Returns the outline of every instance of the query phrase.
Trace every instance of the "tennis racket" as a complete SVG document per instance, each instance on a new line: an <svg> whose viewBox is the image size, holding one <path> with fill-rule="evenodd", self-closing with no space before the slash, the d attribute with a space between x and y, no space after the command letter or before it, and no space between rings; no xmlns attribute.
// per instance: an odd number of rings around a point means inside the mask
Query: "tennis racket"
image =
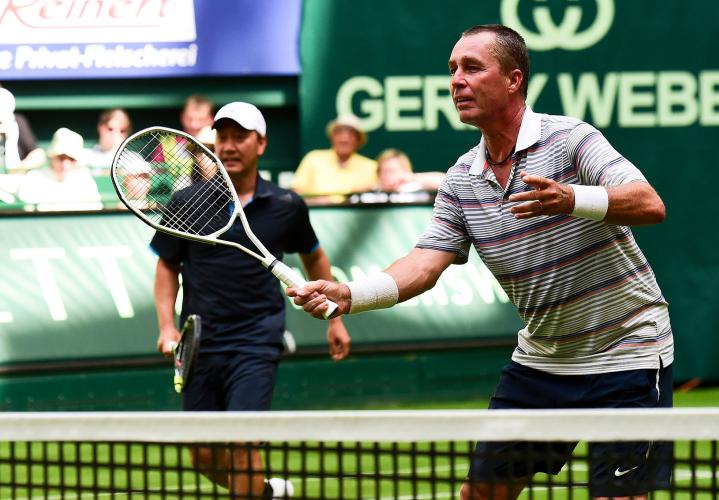
<svg viewBox="0 0 719 500"><path fill-rule="evenodd" d="M176 393L183 393L190 384L193 370L198 355L201 332L201 316L192 314L188 317L184 324L180 333L180 341L172 346L174 362L174 374L173 381Z"/></svg>
<svg viewBox="0 0 719 500"><path fill-rule="evenodd" d="M213 244L221 244L237 248L257 260L287 286L300 288L307 283L298 273L274 257L254 234L251 229L229 176L219 159L208 149L191 136L179 131L162 127L152 127L137 132L126 139L115 154L111 168L111 179L120 199L140 220L160 231L192 240ZM250 249L238 243L221 239L221 235L230 229L238 216L245 232L257 250ZM338 306L329 300L325 318L329 317Z"/></svg>

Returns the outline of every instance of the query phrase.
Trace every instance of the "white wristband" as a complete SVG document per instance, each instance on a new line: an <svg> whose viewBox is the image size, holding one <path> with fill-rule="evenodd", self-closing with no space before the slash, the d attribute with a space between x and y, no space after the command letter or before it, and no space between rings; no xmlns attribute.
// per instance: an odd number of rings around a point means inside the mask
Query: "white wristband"
<svg viewBox="0 0 719 500"><path fill-rule="evenodd" d="M350 288L351 298L351 303L350 314L358 313L370 310L386 308L391 307L397 303L399 295L397 284L393 278L388 274L384 272L379 273L359 280L352 281L345 284Z"/></svg>
<svg viewBox="0 0 719 500"><path fill-rule="evenodd" d="M603 186L591 186L568 184L573 189L575 197L575 202L574 209L571 215L578 217L599 221L603 220L606 215L608 208L608 192Z"/></svg>

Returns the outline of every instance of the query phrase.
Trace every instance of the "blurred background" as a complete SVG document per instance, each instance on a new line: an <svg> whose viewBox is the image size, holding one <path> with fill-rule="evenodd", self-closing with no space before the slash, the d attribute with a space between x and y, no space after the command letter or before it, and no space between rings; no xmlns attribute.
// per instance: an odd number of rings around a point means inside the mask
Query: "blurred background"
<svg viewBox="0 0 719 500"><path fill-rule="evenodd" d="M50 148L55 130L66 127L83 135L85 149L98 145L98 120L105 109L122 108L130 116L134 131L156 124L181 129L181 112L188 95L203 94L217 107L237 99L258 105L268 121L268 149L259 166L265 176L286 187L304 153L328 145L324 127L339 114L356 114L370 138L361 153L372 158L387 147L405 150L417 172L444 171L479 141L478 132L459 123L448 92L447 58L461 31L475 24L504 23L525 35L532 63L528 101L536 112L575 116L597 126L617 149L640 168L665 201L668 219L661 225L633 230L668 300L676 342L675 382L679 387L719 383L719 284L719 243L710 174L719 157L719 61L715 52L719 35L719 10L715 1L591 0L392 0L212 0L86 2L0 2L0 85L14 96L15 113L25 117L42 152ZM91 209L48 211L17 196L24 175L7 167L0 174L0 410L179 409L180 400L172 391L169 364L156 353L156 323L151 291L155 258L148 246L152 231L121 210L105 168L93 173L101 204ZM514 308L475 254L467 265L449 269L435 289L396 308L347 318L354 350L349 360L336 365L327 358L323 324L288 307L288 353L280 368L275 409L336 408L484 399L490 394L502 366L508 361L521 323ZM338 280L355 278L385 267L412 247L431 216L431 204L410 202L312 207L311 216Z"/></svg>

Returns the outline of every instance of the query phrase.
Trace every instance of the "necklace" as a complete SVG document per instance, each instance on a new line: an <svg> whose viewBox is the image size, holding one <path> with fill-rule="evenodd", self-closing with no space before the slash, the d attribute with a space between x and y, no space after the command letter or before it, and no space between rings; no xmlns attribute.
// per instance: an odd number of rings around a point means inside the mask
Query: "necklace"
<svg viewBox="0 0 719 500"><path fill-rule="evenodd" d="M504 164L512 155L514 152L514 146L509 153L503 160L496 162L492 161L490 154L488 150L485 145L485 155L487 162L490 166L496 166Z"/></svg>

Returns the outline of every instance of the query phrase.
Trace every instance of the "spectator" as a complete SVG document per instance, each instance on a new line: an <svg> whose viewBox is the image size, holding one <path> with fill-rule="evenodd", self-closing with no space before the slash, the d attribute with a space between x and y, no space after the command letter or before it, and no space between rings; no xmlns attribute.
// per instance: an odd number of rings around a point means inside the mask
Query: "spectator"
<svg viewBox="0 0 719 500"><path fill-rule="evenodd" d="M115 153L124 140L128 137L132 130L132 125L131 120L127 112L119 108L103 111L100 116L97 123L98 143L92 148L87 151L86 162L90 168L93 175L105 175L109 173L109 169L112 163Z"/></svg>
<svg viewBox="0 0 719 500"><path fill-rule="evenodd" d="M411 162L405 153L396 149L385 149L377 158L377 173L378 177L377 190L384 192L403 192L426 191L436 191L439 187L444 177L444 173L440 172L432 172L414 173Z"/></svg>
<svg viewBox="0 0 719 500"><path fill-rule="evenodd" d="M6 89L0 87L0 173L21 173L27 170L41 166L46 162L45 152L37 146L36 139L26 118L22 115L15 112L15 99L12 93Z"/></svg>
<svg viewBox="0 0 719 500"><path fill-rule="evenodd" d="M313 202L335 202L344 200L344 195L352 193L372 190L377 181L377 165L375 161L356 153L367 141L367 135L363 130L358 118L352 115L343 115L329 123L326 130L331 143L331 149L309 151L305 156L298 167L292 183L292 189L303 196L315 196Z"/></svg>
<svg viewBox="0 0 719 500"><path fill-rule="evenodd" d="M200 131L197 137L198 141L208 148L209 150L214 152L214 148L216 136L216 131L210 126L206 126Z"/></svg>
<svg viewBox="0 0 719 500"><path fill-rule="evenodd" d="M198 139L203 128L207 127L211 128L213 124L214 104L210 99L203 95L197 94L193 94L187 98L183 107L180 118L181 127L184 132Z"/></svg>
<svg viewBox="0 0 719 500"><path fill-rule="evenodd" d="M124 192L127 199L134 201L144 201L147 195L151 185L150 176L151 170L151 166L139 153L132 151L126 151L122 153L123 163L122 181L124 185ZM142 205L142 203L136 205Z"/></svg>
<svg viewBox="0 0 719 500"><path fill-rule="evenodd" d="M33 170L27 173L20 185L18 192L18 198L25 203L37 204L39 210L85 210L102 208L100 201L100 195L94 180L87 168L77 166L84 153L82 135L66 128L60 128L54 133L48 152L51 166Z"/></svg>

